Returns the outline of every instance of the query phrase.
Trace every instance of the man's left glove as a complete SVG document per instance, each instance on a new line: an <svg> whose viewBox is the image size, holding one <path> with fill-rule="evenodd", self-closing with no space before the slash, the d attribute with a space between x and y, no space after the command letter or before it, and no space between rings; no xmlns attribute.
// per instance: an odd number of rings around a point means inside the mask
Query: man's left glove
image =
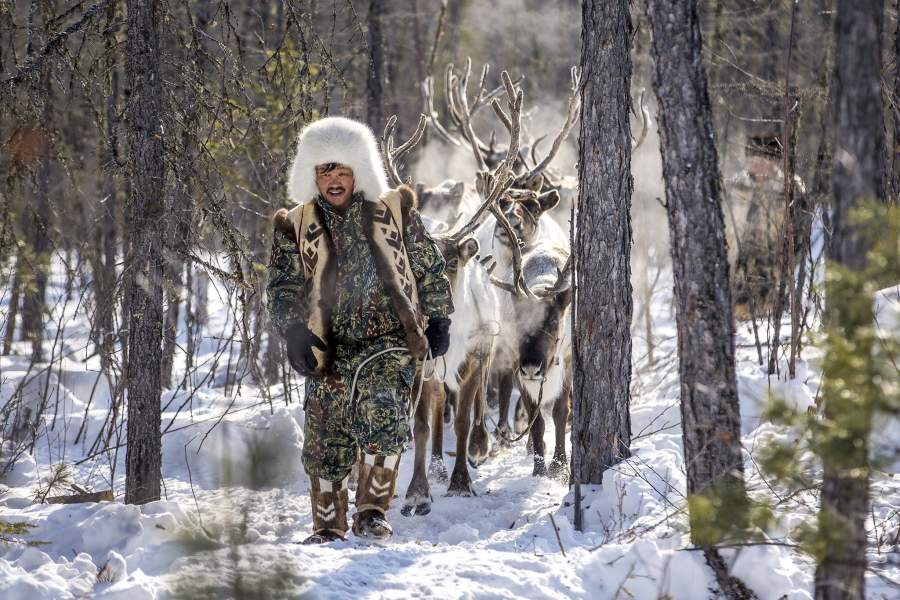
<svg viewBox="0 0 900 600"><path fill-rule="evenodd" d="M445 354L449 347L449 329L451 321L448 317L431 317L425 331L425 335L428 340L432 358L436 358Z"/></svg>
<svg viewBox="0 0 900 600"><path fill-rule="evenodd" d="M305 323L298 322L289 326L286 331L285 336L288 359L292 367L305 377L313 374L318 363L312 348L316 348L324 352L327 347L321 338L309 330Z"/></svg>

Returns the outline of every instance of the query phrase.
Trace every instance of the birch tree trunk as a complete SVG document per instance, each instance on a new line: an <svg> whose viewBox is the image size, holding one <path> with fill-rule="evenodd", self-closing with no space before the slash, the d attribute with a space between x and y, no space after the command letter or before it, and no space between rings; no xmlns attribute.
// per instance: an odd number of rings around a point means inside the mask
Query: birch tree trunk
<svg viewBox="0 0 900 600"><path fill-rule="evenodd" d="M629 411L632 350L630 330L632 315L632 289L630 279L630 253L632 242L630 212L633 183L631 175L630 94L632 66L629 52L632 32L628 1L622 0L608 1L590 0L583 4L582 52L581 63L584 83L581 116L579 175L580 194L575 217L576 233L574 247L577 277L573 339L573 477L575 482L600 484L605 470L629 455L631 432Z"/></svg>
<svg viewBox="0 0 900 600"><path fill-rule="evenodd" d="M728 534L730 525L739 529L746 523L746 498L740 442L740 419L734 361L734 331L719 168L705 70L702 59L702 42L696 0L649 0L647 9L652 31L652 54L654 62L654 88L659 104L659 126L674 279L684 454L686 464L692 541L705 548L707 561L714 570L721 589L729 598L754 597L741 582L728 575L723 562L713 546ZM714 516L702 519L698 506L702 502Z"/></svg>
<svg viewBox="0 0 900 600"><path fill-rule="evenodd" d="M160 387L163 287L162 237L167 230L165 214L163 143L160 124L162 107L162 83L160 76L159 12L157 0L128 0L128 29L126 45L127 103L127 163L130 182L126 210L126 220L130 242L125 265L125 293L129 316L128 354L126 368L126 382L128 397L125 503L140 504L159 499L161 470Z"/></svg>
<svg viewBox="0 0 900 600"><path fill-rule="evenodd" d="M849 218L850 212L864 200L885 200L884 162L885 158L885 139L881 93L881 36L883 25L883 3L873 0L840 0L835 21L835 73L832 86L834 118L834 159L832 175L832 235L828 250L831 262L858 271L866 266L867 244ZM825 423L837 424L843 431L829 445L829 452L823 452L823 487L821 492L819 521L826 544L815 574L815 598L822 600L862 600L865 596L866 551L866 520L869 510L869 434L872 416L871 407L862 401L871 392L865 387L873 385L870 377L849 393L829 393L836 378L844 379L848 373L833 374L826 360L825 377ZM858 313L842 305L839 297L829 297L827 321L843 330L843 338L852 341L866 338L860 330L871 325L871 319L860 319ZM860 355L866 369L872 362ZM867 347L856 346L860 354Z"/></svg>

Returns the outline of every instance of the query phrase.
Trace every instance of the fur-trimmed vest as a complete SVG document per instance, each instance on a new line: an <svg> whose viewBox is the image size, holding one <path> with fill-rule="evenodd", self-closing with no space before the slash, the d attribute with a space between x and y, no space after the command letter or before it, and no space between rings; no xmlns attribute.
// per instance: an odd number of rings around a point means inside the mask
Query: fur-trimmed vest
<svg viewBox="0 0 900 600"><path fill-rule="evenodd" d="M408 186L401 186L384 194L375 202L367 201L363 203L362 212L365 234L374 259L378 275L390 297L393 306L403 326L408 350L413 357L423 357L429 347L424 332L424 318L418 296L417 283L412 271L404 240L405 229L411 218L410 212L415 206L415 194ZM331 327L332 310L335 304L335 289L337 274L337 258L334 244L326 226L322 208L313 200L288 210L282 209L277 212L274 219L275 227L295 239L303 268L308 304L307 327L326 343L326 351L313 348L318 364L313 374L318 376L327 373L332 363L335 344Z"/></svg>

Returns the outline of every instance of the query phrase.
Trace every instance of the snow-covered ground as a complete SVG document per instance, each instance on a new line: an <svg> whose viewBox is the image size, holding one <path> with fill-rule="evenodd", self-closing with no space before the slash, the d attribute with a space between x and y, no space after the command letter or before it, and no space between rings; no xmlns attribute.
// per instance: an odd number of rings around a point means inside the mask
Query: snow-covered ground
<svg viewBox="0 0 900 600"><path fill-rule="evenodd" d="M77 296L67 303L58 277L54 287L56 320L63 325L51 367L29 364L26 345L17 344L18 355L0 358L0 407L16 392L35 409L43 396L49 397L48 415L58 414L55 429L41 429L32 453L22 455L0 486L0 524L27 523L27 532L8 534L0 546L0 598L31 600L41 598L293 598L304 594L324 598L709 598L716 585L700 553L691 549L686 534L684 465L679 424L677 364L670 292L658 292L653 303L656 364L649 366L642 328L635 326L632 458L607 473L602 486L584 487L585 532L573 530L573 493L559 482L531 477L532 463L522 442L472 472L477 498L444 497L445 484L433 483L434 509L426 517L402 517L398 498L389 515L396 532L388 544L372 545L352 540L314 548L294 543L309 534L311 519L306 480L299 458L302 444L302 389L293 389L289 405L281 385L268 389L272 405L248 375L226 389L226 379L236 368L238 343L233 344L231 367L223 339L231 336L232 316L223 300L226 292L214 286L210 293L210 321L201 343L194 389L164 392L163 453L164 499L141 507L123 505L125 448L91 457L91 446L110 409L110 390L87 341L87 321ZM794 382L769 378L757 363L752 334L744 327L738 333L739 379L748 486L755 496L773 496L757 467L753 453L774 439L790 439L792 432L760 418L770 393L779 395L801 410L812 405L820 382L821 352L807 345ZM762 598L811 599L813 562L783 542L789 529L813 515L818 503L813 491L781 500L778 525L766 534L773 543L723 550L735 573ZM899 580L900 464L890 464L874 475L871 563L879 570L868 577L869 598L897 598ZM74 482L89 491L112 488L118 501L69 505L34 503L35 491L60 461L72 469ZM404 455L398 488L401 499L412 473L412 451ZM879 433L885 444L900 437L898 423L885 421ZM445 449L454 450L453 429L447 427ZM176 381L183 377L183 357L176 356ZM552 425L547 426L547 442L552 449Z"/></svg>

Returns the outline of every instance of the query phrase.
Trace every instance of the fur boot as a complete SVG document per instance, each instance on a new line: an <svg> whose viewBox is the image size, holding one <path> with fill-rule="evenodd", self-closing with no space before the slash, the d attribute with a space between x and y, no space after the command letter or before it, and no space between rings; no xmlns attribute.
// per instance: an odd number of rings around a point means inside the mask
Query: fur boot
<svg viewBox="0 0 900 600"><path fill-rule="evenodd" d="M347 478L339 482L332 482L317 478L311 478L310 487L314 533L302 543L307 544L323 543L343 539L348 529L347 513L349 501L347 483Z"/></svg>
<svg viewBox="0 0 900 600"><path fill-rule="evenodd" d="M380 456L365 454L360 464L359 477L356 493L356 504L357 510L353 518L353 533L360 537L375 539L386 539L392 535L392 529L385 517L395 491L400 459L400 455Z"/></svg>

